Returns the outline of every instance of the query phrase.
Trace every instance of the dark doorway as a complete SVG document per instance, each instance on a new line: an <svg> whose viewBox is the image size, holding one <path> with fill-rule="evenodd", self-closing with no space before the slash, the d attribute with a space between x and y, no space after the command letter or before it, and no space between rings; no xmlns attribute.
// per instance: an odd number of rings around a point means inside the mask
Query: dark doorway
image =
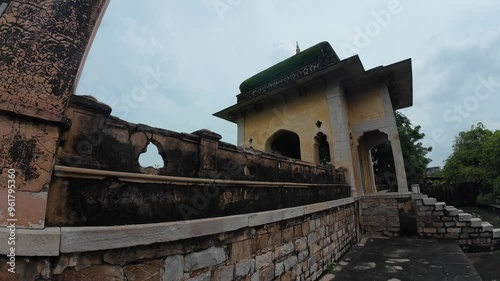
<svg viewBox="0 0 500 281"><path fill-rule="evenodd" d="M327 136L321 132L318 132L316 136L315 137L315 147L317 155L317 163L324 165L331 162L330 151L329 144L327 140Z"/></svg>
<svg viewBox="0 0 500 281"><path fill-rule="evenodd" d="M300 144L299 136L293 132L285 131L280 132L276 133L270 145L271 153L277 154L296 159L301 159Z"/></svg>

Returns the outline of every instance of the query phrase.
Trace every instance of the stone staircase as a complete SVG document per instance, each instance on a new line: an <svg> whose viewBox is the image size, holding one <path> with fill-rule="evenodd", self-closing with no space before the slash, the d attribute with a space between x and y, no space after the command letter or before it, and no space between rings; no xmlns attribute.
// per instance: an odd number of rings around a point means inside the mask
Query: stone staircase
<svg viewBox="0 0 500 281"><path fill-rule="evenodd" d="M420 194L412 194L411 197L415 205L417 223L419 236L422 237L451 239L456 240L459 246L465 251L479 251L500 249L500 228L495 228L488 222L484 222L479 218L473 218L471 214L465 213L463 211L452 206L448 206L443 202L439 202L434 198L430 198L426 195Z"/></svg>

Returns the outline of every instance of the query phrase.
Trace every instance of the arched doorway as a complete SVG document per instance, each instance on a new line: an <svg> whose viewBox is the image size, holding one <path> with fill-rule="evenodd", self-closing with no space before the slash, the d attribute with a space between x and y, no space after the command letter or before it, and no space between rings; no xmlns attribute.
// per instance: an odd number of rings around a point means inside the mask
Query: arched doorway
<svg viewBox="0 0 500 281"><path fill-rule="evenodd" d="M330 149L329 144L327 140L327 136L323 133L322 132L318 132L316 136L314 137L315 143L314 145L315 151L314 150L315 156L315 162L318 164L324 165L330 163L331 163Z"/></svg>
<svg viewBox="0 0 500 281"><path fill-rule="evenodd" d="M295 133L290 131L280 130L270 137L266 143L266 151L271 153L280 155L301 160L300 141L299 136Z"/></svg>

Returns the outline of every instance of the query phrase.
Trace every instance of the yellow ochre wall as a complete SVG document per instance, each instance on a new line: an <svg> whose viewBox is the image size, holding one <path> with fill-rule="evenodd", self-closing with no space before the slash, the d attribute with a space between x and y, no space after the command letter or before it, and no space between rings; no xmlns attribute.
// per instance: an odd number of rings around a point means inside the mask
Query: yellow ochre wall
<svg viewBox="0 0 500 281"><path fill-rule="evenodd" d="M273 134L281 129L291 131L297 134L300 140L301 160L314 163L315 143L314 138L319 131L326 135L330 147L331 159L333 150L332 146L333 142L329 117L328 106L326 96L323 89L308 90L306 96L295 97L285 102L283 101L273 107L267 103L260 113L255 111L246 114L244 122L244 147L252 146L256 150L266 151L266 142ZM322 122L320 129L315 125L318 120ZM250 138L252 138L252 144L248 143Z"/></svg>
<svg viewBox="0 0 500 281"><path fill-rule="evenodd" d="M377 88L373 89L358 92L358 93L349 95L348 94L346 98L348 102L349 112L349 116L350 124L354 125L371 121L385 118L385 113L383 103L383 97L381 89Z"/></svg>

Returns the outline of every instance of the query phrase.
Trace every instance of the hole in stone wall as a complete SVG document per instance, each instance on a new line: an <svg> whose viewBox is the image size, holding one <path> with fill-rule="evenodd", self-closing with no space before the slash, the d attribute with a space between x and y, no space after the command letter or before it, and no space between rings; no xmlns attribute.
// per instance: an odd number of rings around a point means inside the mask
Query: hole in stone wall
<svg viewBox="0 0 500 281"><path fill-rule="evenodd" d="M244 171L244 175L248 177L254 178L256 173L256 168L254 167L245 166L243 170Z"/></svg>
<svg viewBox="0 0 500 281"><path fill-rule="evenodd" d="M149 143L144 152L140 154L139 159L139 164L143 167L152 167L158 169L162 169L165 165L164 161L157 146L153 143Z"/></svg>

